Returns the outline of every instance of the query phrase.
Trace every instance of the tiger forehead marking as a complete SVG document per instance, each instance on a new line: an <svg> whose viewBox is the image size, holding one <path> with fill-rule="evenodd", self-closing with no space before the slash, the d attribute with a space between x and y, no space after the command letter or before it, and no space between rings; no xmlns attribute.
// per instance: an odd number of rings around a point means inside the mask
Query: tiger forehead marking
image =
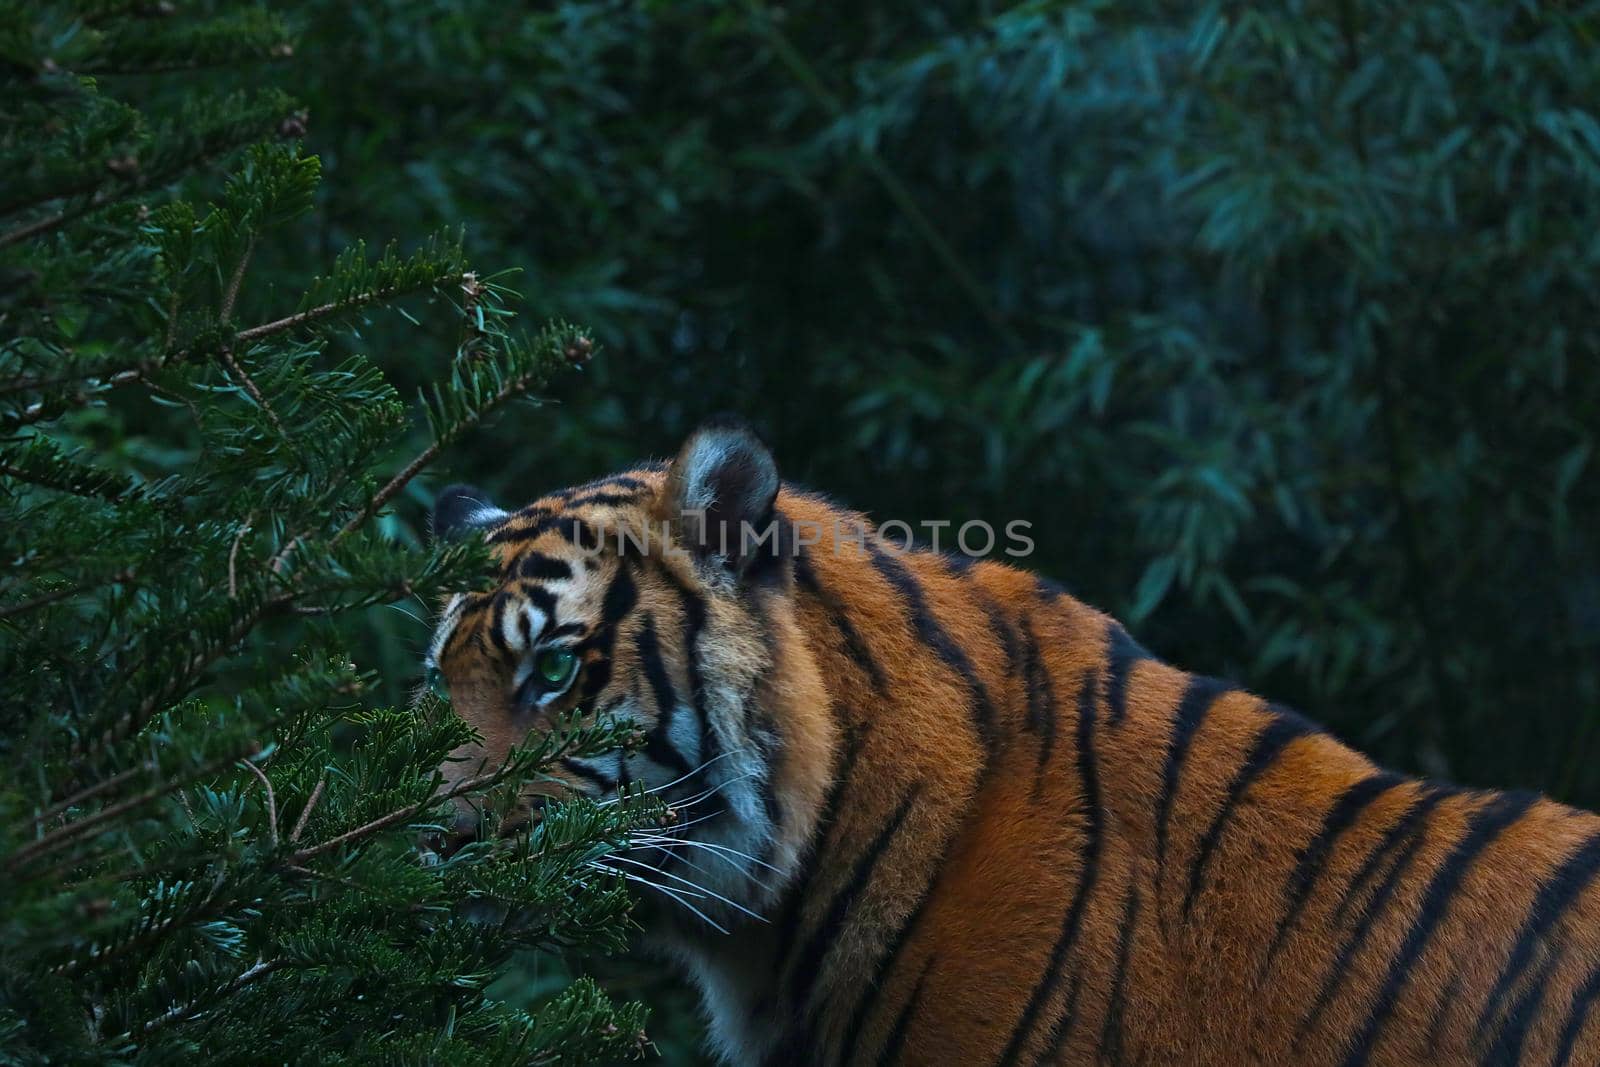
<svg viewBox="0 0 1600 1067"><path fill-rule="evenodd" d="M487 537L500 566L495 588L445 602L428 660L446 675L454 706L482 735L443 768L453 780L491 763L572 706L630 717L645 734L639 751L562 764L557 786L599 797L634 782L659 791L688 817L621 858L645 884L649 938L699 985L717 1052L730 1064L1041 1064L1300 1065L1523 1064L1563 1067L1600 1063L1600 819L1528 794L1469 790L1390 774L1307 721L1226 681L1193 676L1159 661L1115 622L1051 584L1010 566L895 550L839 531L870 528L863 518L782 483L767 448L739 424L711 423L690 436L674 460L553 494L513 513L462 487L441 495L435 528ZM753 550L736 535L745 523L779 535Z"/></svg>

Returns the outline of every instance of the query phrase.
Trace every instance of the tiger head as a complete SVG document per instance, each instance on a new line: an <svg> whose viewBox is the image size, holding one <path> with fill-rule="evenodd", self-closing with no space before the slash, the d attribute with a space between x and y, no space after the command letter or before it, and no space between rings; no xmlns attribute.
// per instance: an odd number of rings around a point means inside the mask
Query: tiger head
<svg viewBox="0 0 1600 1067"><path fill-rule="evenodd" d="M694 884L708 891L691 910L724 929L747 909L760 910L797 862L816 821L834 740L817 668L799 631L793 594L794 528L783 516L777 467L765 444L739 422L718 420L695 431L669 465L648 466L547 495L520 510L505 511L468 486L442 492L432 517L436 537L485 536L499 565L492 589L453 596L445 603L424 667L479 738L454 752L441 771L452 785L492 772L516 746L542 735L573 714L632 721L643 742L598 757L561 759L546 782L529 787L507 829L517 826L550 797L573 793L600 799L639 785L671 804L681 845L641 852L659 865L680 858L694 868ZM468 801L458 798L457 836L476 834L479 819Z"/></svg>

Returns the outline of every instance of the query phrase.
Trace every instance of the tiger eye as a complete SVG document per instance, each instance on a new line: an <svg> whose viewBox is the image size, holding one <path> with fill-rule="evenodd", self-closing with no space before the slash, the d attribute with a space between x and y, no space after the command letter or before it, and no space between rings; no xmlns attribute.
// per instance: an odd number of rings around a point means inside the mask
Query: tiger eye
<svg viewBox="0 0 1600 1067"><path fill-rule="evenodd" d="M542 679L553 688L558 688L570 682L578 667L578 656L569 648L553 648L541 651L536 658L535 667Z"/></svg>
<svg viewBox="0 0 1600 1067"><path fill-rule="evenodd" d="M450 698L448 686L441 671L436 667L428 667L425 676L425 682L429 688L438 699L448 702Z"/></svg>

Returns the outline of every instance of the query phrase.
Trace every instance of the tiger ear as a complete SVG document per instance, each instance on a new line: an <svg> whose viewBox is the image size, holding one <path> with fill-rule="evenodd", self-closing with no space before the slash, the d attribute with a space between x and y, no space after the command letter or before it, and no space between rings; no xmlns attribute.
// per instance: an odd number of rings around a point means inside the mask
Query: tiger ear
<svg viewBox="0 0 1600 1067"><path fill-rule="evenodd" d="M684 546L697 560L712 562L740 576L763 551L773 552L772 539L760 540L772 522L780 478L771 452L748 425L736 418L722 417L704 423L684 442L667 475L662 498L666 518L679 528Z"/></svg>
<svg viewBox="0 0 1600 1067"><path fill-rule="evenodd" d="M509 517L508 513L494 505L484 491L470 485L456 484L445 488L436 499L430 518L430 525L434 539L451 540L498 525Z"/></svg>

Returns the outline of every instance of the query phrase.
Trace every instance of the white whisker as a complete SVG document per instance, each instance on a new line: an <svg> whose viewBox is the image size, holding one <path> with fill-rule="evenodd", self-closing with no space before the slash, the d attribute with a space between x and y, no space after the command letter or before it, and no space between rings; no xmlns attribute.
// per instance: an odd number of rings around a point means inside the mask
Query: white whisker
<svg viewBox="0 0 1600 1067"><path fill-rule="evenodd" d="M747 772L732 778L726 779L687 799L679 802L677 806L686 806L694 803L698 803L724 789L735 784L757 777L756 772Z"/></svg>
<svg viewBox="0 0 1600 1067"><path fill-rule="evenodd" d="M697 916L704 922L721 933L728 934L728 930L685 899L687 894L669 888L630 873L617 870L597 861L592 861L591 866L606 870L627 880L653 888L682 906Z"/></svg>
<svg viewBox="0 0 1600 1067"><path fill-rule="evenodd" d="M666 783L644 790L647 795L655 794L672 787L691 778L713 764L723 759L742 753L746 750L742 747L724 752L704 762L675 779ZM613 804L617 802L616 798L612 798L604 803Z"/></svg>
<svg viewBox="0 0 1600 1067"><path fill-rule="evenodd" d="M602 861L589 861L588 866L612 875L620 877L627 881L670 892L686 897L692 897L696 899L706 899L705 895L697 892L693 893L683 890L664 887L646 878L631 872L619 870Z"/></svg>
<svg viewBox="0 0 1600 1067"><path fill-rule="evenodd" d="M766 922L764 917L728 898L696 883L667 871L651 867L636 860L614 855L610 858L614 861L640 867L690 887L698 892L717 900L759 921Z"/></svg>
<svg viewBox="0 0 1600 1067"><path fill-rule="evenodd" d="M731 855L768 869L776 873L783 873L780 869L772 864L738 850L725 845L688 838L675 839L685 844Z"/></svg>
<svg viewBox="0 0 1600 1067"><path fill-rule="evenodd" d="M397 611L411 619L421 626L427 625L422 619L398 603L386 605L393 610Z"/></svg>
<svg viewBox="0 0 1600 1067"><path fill-rule="evenodd" d="M677 859L698 870L706 870L686 857L677 854L676 849L680 847L705 849L718 859L732 867L737 872L760 888L770 892L773 887L758 877L743 864L704 842L663 836L649 839L639 839L636 847L657 849L671 854Z"/></svg>
<svg viewBox="0 0 1600 1067"><path fill-rule="evenodd" d="M727 809L723 808L712 812L707 813L690 820L680 822L676 822L671 825L671 829L676 830L681 830L691 826L699 824L714 818L724 813Z"/></svg>

